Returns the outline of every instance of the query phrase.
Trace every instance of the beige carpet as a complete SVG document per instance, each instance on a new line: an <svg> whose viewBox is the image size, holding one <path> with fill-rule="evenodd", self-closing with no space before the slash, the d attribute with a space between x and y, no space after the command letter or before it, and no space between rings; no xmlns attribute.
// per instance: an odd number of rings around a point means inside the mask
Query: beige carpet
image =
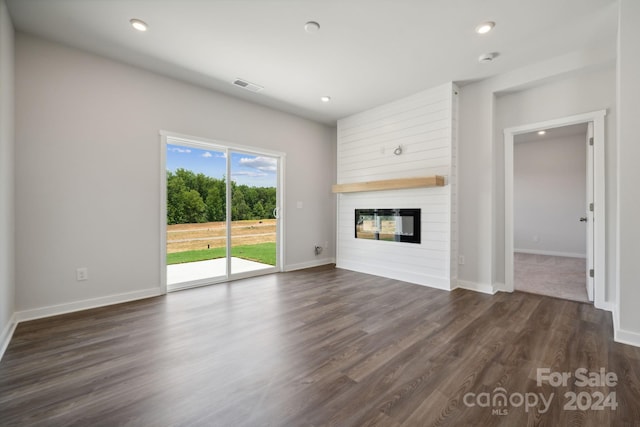
<svg viewBox="0 0 640 427"><path fill-rule="evenodd" d="M588 302L586 287L586 259L541 255L536 255L520 253L514 253L514 284L515 290L582 302Z"/></svg>

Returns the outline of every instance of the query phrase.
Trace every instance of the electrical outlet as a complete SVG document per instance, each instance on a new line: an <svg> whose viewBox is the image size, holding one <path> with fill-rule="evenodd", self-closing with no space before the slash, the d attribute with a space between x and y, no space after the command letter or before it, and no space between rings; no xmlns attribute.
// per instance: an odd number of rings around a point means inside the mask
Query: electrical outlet
<svg viewBox="0 0 640 427"><path fill-rule="evenodd" d="M76 277L77 281L84 281L88 280L88 268L84 267L82 268L77 268L76 273Z"/></svg>
<svg viewBox="0 0 640 427"><path fill-rule="evenodd" d="M458 260L458 264L460 265L464 265L465 263L465 257L462 255L460 255Z"/></svg>

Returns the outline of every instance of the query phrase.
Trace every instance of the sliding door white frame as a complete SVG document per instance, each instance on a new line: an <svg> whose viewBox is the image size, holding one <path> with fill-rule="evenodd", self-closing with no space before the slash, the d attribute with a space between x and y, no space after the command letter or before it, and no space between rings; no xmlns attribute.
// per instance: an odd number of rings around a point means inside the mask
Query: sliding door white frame
<svg viewBox="0 0 640 427"><path fill-rule="evenodd" d="M161 130L160 159L160 276L161 288L163 292L207 285L281 271L284 264L284 243L285 233L284 208L285 189L284 182L286 153L217 140L195 137ZM278 210L278 219L276 223L276 267L258 270L253 272L239 273L234 274L231 270L231 257L229 251L231 247L231 227L227 226L227 247L228 251L226 259L227 265L225 277L209 278L188 282L168 289L167 285L166 262L167 209L166 152L167 144L176 144L215 151L224 152L227 158L226 175L230 177L231 167L230 157L231 153L244 153L252 155L264 155L277 159L277 177L276 206ZM226 214L228 220L231 216L231 181L228 177L226 181Z"/></svg>

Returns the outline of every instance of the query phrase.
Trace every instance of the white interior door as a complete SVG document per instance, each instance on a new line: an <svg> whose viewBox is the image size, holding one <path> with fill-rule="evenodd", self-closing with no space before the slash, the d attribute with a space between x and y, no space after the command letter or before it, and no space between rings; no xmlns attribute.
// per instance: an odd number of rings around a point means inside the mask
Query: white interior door
<svg viewBox="0 0 640 427"><path fill-rule="evenodd" d="M586 287L589 301L594 301L594 223L594 214L593 210L594 192L594 152L593 140L594 136L593 127L593 122L589 122L588 127L586 145L587 143L587 166L586 164L587 175L586 216L585 214L586 222L587 259L586 268Z"/></svg>

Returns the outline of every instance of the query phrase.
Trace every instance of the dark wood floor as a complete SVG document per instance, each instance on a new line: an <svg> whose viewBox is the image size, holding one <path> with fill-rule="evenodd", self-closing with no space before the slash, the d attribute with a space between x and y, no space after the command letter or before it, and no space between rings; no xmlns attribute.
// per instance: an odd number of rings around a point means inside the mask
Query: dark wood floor
<svg viewBox="0 0 640 427"><path fill-rule="evenodd" d="M487 295L461 290L447 292L338 269L325 269L272 275L186 291L150 299L20 324L0 365L0 424L27 426L347 426L635 426L640 425L640 349L613 342L611 315L584 304L522 293ZM536 383L537 367L572 373L583 367L595 372L602 368L618 375L616 387L577 387L572 377L566 388ZM524 406L471 407L464 403L476 403L479 393L498 394L500 386L506 395L533 393L555 396L545 414L542 403L526 412ZM564 411L565 392L616 393L618 409ZM492 414L492 409L507 410L507 415Z"/></svg>

